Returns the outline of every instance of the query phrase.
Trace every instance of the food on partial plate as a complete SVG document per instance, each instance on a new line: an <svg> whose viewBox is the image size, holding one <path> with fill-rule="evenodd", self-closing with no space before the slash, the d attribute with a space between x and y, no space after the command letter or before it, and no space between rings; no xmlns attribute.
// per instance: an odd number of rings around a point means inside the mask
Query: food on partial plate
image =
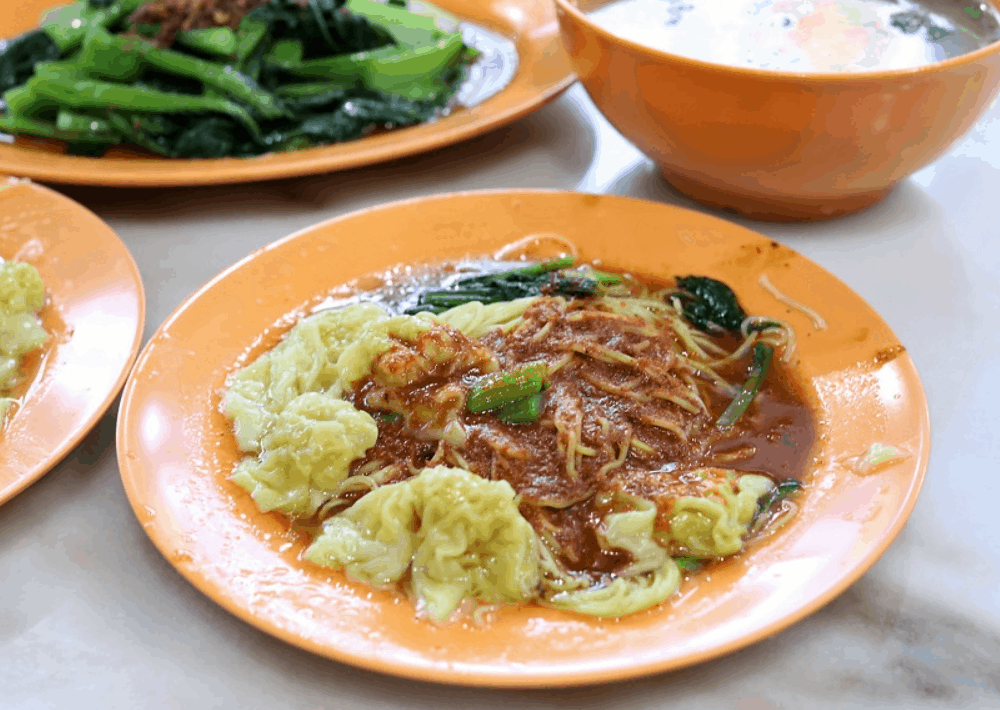
<svg viewBox="0 0 1000 710"><path fill-rule="evenodd" d="M619 36L655 49L703 61L731 66L797 72L857 72L915 68L972 52L1000 40L1000 12L987 3L972 3L947 0L667 0L615 0L587 14L599 26Z"/></svg>
<svg viewBox="0 0 1000 710"><path fill-rule="evenodd" d="M48 337L37 315L44 306L46 299L45 288L37 270L28 263L0 260L0 422L16 400L12 395L14 389L23 382L22 364L26 356L44 345Z"/></svg>
<svg viewBox="0 0 1000 710"><path fill-rule="evenodd" d="M431 121L452 109L454 97L478 51L466 44L454 18L424 2L418 15L396 0L383 4L369 0L205 0L82 0L52 11L35 30L0 44L0 93L4 94L0 131L18 136L63 141L69 154L99 156L114 145L132 145L171 158L247 157L357 139L368 134Z"/></svg>
<svg viewBox="0 0 1000 710"><path fill-rule="evenodd" d="M652 607L674 595L683 578L742 551L750 539L785 523L796 507L790 499L802 488L816 428L794 372L794 331L781 319L747 315L730 287L708 276L682 276L667 282L597 269L568 257L540 263L481 260L445 265L408 280L390 273L379 290L363 292L300 319L277 346L229 376L221 401L242 453L231 478L251 495L261 511L280 513L313 535L304 559L338 569L374 587L402 589L414 599L418 613L440 622L484 605L533 603L600 617L618 617Z"/></svg>

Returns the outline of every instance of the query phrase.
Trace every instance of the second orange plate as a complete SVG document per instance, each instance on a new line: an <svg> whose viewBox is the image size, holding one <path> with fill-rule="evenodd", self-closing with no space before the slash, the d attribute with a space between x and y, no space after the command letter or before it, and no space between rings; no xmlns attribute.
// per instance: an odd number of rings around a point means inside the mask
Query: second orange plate
<svg viewBox="0 0 1000 710"><path fill-rule="evenodd" d="M118 428L118 456L125 489L144 529L171 563L202 592L244 620L284 640L333 659L392 674L456 684L496 686L547 686L601 682L676 668L727 653L775 633L822 606L860 577L875 561L901 529L916 500L928 459L929 429L925 397L914 364L886 323L855 293L829 273L792 250L747 229L696 212L628 198L556 192L459 193L388 205L325 222L256 252L203 287L167 319L141 355L124 393ZM748 312L786 319L797 330L801 375L817 412L820 439L798 515L787 526L751 545L744 554L684 583L678 595L660 606L617 620L602 620L535 606L503 608L485 623L437 627L416 618L411 603L392 590L373 590L334 571L300 561L301 541L277 515L260 514L247 494L227 479L238 454L227 419L219 412L219 391L231 371L275 344L292 323L345 283L392 266L487 255L521 236L554 231L575 243L583 260L599 259L611 268L669 278L678 273L705 274L728 282L739 294ZM865 476L852 465L876 441L899 447L906 455ZM808 317L778 301L758 283L762 274L788 296L819 309L830 325L817 331Z"/></svg>
<svg viewBox="0 0 1000 710"><path fill-rule="evenodd" d="M553 3L534 0L435 0L436 5L462 19L500 35L517 45L517 71L503 90L474 107L461 109L437 121L338 144L251 158L194 159L164 159L128 151L113 151L101 158L72 156L34 146L0 143L0 171L55 183L134 186L172 186L233 183L282 178L348 169L410 156L466 140L509 123L537 109L566 90L575 79L560 40ZM47 9L67 3L63 0L12 0L16 6L0 15L0 38L11 38L34 28Z"/></svg>

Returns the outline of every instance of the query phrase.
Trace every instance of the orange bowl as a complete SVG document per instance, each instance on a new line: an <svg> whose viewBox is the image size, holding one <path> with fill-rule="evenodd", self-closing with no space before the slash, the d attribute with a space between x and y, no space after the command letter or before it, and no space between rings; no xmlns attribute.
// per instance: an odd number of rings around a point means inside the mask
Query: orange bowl
<svg viewBox="0 0 1000 710"><path fill-rule="evenodd" d="M994 98L1000 86L1000 42L948 60L913 69L848 73L799 73L721 66L655 50L616 36L594 24L584 13L606 4L607 0L554 0L563 42L583 85L598 108L619 131L660 166L668 182L685 195L710 206L756 218L779 220L823 219L857 212L883 199L897 182L937 158L969 130Z"/></svg>

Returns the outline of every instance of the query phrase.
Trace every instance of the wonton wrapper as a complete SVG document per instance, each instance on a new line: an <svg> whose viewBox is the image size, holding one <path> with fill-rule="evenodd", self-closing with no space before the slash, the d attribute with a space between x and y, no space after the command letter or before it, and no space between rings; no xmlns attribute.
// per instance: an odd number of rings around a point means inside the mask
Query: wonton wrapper
<svg viewBox="0 0 1000 710"><path fill-rule="evenodd" d="M681 581L681 574L677 565L653 539L654 523L657 513L655 505L646 499L634 498L635 511L608 514L598 534L598 541L603 549L623 549L631 554L633 561L616 579L605 585L558 593L546 600L547 605L595 616L616 617L636 612L662 602L676 591Z"/></svg>
<svg viewBox="0 0 1000 710"><path fill-rule="evenodd" d="M378 431L375 421L369 414L356 409L350 403L319 392L308 392L296 398L275 417L274 423L262 440L263 453L260 457L243 459L237 466L232 479L251 494L261 511L277 510L289 515L306 517L312 515L347 476L350 463L361 456L376 442Z"/></svg>
<svg viewBox="0 0 1000 710"><path fill-rule="evenodd" d="M432 326L429 317L411 316L390 317L375 304L355 304L339 310L325 311L303 319L293 327L281 343L229 378L223 401L225 414L234 419L237 441L241 451L260 452L263 436L274 424L276 417L293 399L306 392L326 392L338 398L345 388L368 373L373 359L392 345L389 335L410 339Z"/></svg>
<svg viewBox="0 0 1000 710"><path fill-rule="evenodd" d="M36 314L45 304L45 289L40 276L34 266L20 262L6 262L0 259L0 394L17 383L22 356L44 345L48 336ZM0 418L4 415L13 400L0 396Z"/></svg>
<svg viewBox="0 0 1000 710"><path fill-rule="evenodd" d="M528 522L518 512L514 491L506 481L488 481L462 469L442 466L426 469L408 480L378 488L341 513L327 520L305 555L312 563L344 567L351 576L379 587L398 582L409 568L413 592L428 615L439 622L445 620L465 599L493 603L513 603L534 598L539 582L539 554L536 535Z"/></svg>
<svg viewBox="0 0 1000 710"><path fill-rule="evenodd" d="M747 474L739 477L735 490L732 482L727 480L717 486L717 494L701 497L682 497L675 500L670 525L671 537L696 557L720 557L738 553L742 548L743 540L756 512L759 500L773 488L773 482L765 476Z"/></svg>

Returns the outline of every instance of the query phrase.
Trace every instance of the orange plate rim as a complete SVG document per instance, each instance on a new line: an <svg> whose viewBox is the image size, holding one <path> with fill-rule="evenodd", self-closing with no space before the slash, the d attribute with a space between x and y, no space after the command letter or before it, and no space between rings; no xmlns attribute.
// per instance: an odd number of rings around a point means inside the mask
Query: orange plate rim
<svg viewBox="0 0 1000 710"><path fill-rule="evenodd" d="M819 609L861 577L879 558L902 529L916 502L928 464L930 432L926 398L913 362L902 347L890 366L883 368L902 381L905 392L890 420L899 419L912 446L908 458L872 475L857 478L859 488L892 488L891 502L873 512L876 529L867 539L857 541L860 550L841 555L837 570L824 570L821 585L763 624L677 656L656 645L643 652L542 661L533 665L501 660L465 663L459 655L443 659L423 655L419 642L386 659L374 651L334 643L288 627L286 619L234 597L227 581L209 578L197 562L177 558L177 533L160 522L158 512L178 513L177 505L143 488L163 475L149 466L149 450L143 444L139 421L150 413L150 401L165 402L174 395L151 393L147 369L164 363L158 349L195 307L262 261L277 265L297 247L303 250L337 234L344 235L373 219L387 225L402 214L410 225L414 215L427 211L473 216L489 208L497 215L516 213L527 206L527 222L546 222L548 212L572 214L591 208L603 211L610 224L628 224L637 212L662 224L683 223L681 237L710 235L711 248L700 246L701 252L715 251L719 239L762 249L767 245L778 248L778 242L727 221L690 210L628 197L591 195L554 190L494 190L463 192L416 198L374 207L327 220L279 240L236 263L198 289L165 320L140 355L124 390L117 428L118 457L124 488L136 515L160 552L199 590L239 618L280 639L333 660L392 675L453 685L493 687L553 687L591 684L627 679L684 667L732 652L775 634ZM823 278L839 296L848 297L859 318L880 329L881 337L899 345L888 326L858 295L826 270L785 246L782 252L813 278ZM795 520L753 551L755 556L772 547L790 551L804 530ZM499 244L497 235L468 237L469 243L481 243L477 249L435 246L454 258L492 253ZM329 282L307 302L297 302L284 313L300 313L345 280ZM529 606L509 610L509 618L529 617L551 611ZM349 248L364 252L378 251L377 240L354 240ZM431 234L407 237L420 254L431 242ZM385 268L400 262L384 249L373 259ZM834 385L848 386L847 376L831 371L823 375ZM718 575L739 581L750 573L742 568ZM573 227L582 234L593 228L585 215ZM258 334L276 323L271 317L256 324ZM584 619L578 623L607 630L603 621ZM380 611L392 612L392 601L372 602ZM355 601L364 595L356 589L343 597ZM238 524L233 510L227 511L227 523ZM860 400L862 407L877 406L869 398ZM651 629L659 616L652 613L647 618ZM635 263L646 264L650 255L645 252ZM637 620L632 628L641 631L646 620ZM839 468L838 485L849 475ZM358 276L374 273L369 269L353 272ZM794 298L800 295L795 288L785 292ZM216 387L219 379L200 384ZM831 414L821 406L820 416ZM697 258L707 265L705 253ZM475 651L475 642L464 650ZM206 483L206 490L220 484ZM433 233L431 226L418 228Z"/></svg>

